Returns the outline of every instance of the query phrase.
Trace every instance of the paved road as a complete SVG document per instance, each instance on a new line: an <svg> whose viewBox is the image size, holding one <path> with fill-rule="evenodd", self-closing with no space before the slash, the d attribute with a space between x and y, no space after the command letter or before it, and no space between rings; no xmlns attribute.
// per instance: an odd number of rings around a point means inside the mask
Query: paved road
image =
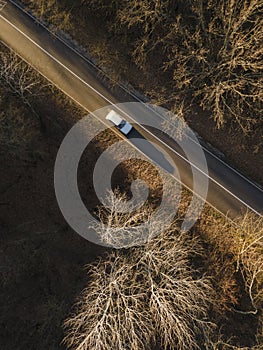
<svg viewBox="0 0 263 350"><path fill-rule="evenodd" d="M64 43L55 37L30 17L9 1L0 10L0 40L15 51L60 89L88 111L92 112L102 107L123 102L137 102L136 98L120 88L112 89L109 79L102 79L98 72L92 65ZM136 130L129 135L129 142L173 175L175 169L165 154L170 156L180 171L181 180L188 188L192 189L193 184L193 171L198 181L198 185L195 189L198 194L202 194L205 168L198 157L198 147L193 139L188 138L187 144L191 154L187 159L180 146L166 135L155 130L144 126L150 124L161 125L162 120L159 114L141 104L137 109L126 107L122 108L122 113L126 119L133 123L137 123ZM209 184L207 202L222 213L235 217L249 208L261 216L263 212L263 191L257 186L208 151L204 149L208 170ZM141 146L140 139L154 141L155 147L150 144ZM191 159L191 168L188 160Z"/></svg>

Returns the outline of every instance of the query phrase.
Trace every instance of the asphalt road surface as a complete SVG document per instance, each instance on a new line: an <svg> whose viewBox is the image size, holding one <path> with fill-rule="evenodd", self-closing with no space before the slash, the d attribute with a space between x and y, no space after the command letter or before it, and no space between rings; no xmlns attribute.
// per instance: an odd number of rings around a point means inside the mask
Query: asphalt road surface
<svg viewBox="0 0 263 350"><path fill-rule="evenodd" d="M208 194L206 198L207 202L223 214L227 214L231 217L236 217L249 208L260 216L263 212L263 190L248 179L207 150L203 148L208 168L208 175L199 154L200 150L195 140L186 135L187 151L166 134L158 130L162 130L162 124L164 116L143 104L134 106L126 104L119 112L125 119L130 121L136 127L128 136L130 144L138 149L144 154L172 175L176 176L175 166L179 170L181 182L189 189L193 189L193 172L196 176L195 192L202 197L202 187L205 182L205 177L209 179ZM102 79L97 69L68 45L57 38L35 20L12 3L8 1L0 6L0 40L16 52L49 80L86 110L92 112L100 108L113 104L128 102L138 102L137 98L120 87L113 89L110 80L106 78ZM101 117L101 122L106 123L105 117ZM154 125L154 128L146 125Z"/></svg>

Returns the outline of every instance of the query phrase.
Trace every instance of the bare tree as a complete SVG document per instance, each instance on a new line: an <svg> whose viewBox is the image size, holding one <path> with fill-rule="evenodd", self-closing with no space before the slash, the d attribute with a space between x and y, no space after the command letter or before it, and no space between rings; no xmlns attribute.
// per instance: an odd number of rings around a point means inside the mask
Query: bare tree
<svg viewBox="0 0 263 350"><path fill-rule="evenodd" d="M3 49L0 53L0 79L2 82L0 94L0 102L3 108L0 114L0 138L1 152L10 154L23 155L29 151L30 142L40 134L39 125L39 121L43 127L43 125L39 115L35 110L32 103L35 97L40 95L45 86L35 71L20 59L12 52L2 46L0 47ZM12 99L10 92L20 98L23 102L23 104L17 102L16 98ZM6 96L10 96L12 103L6 105ZM28 115L29 110L31 111L33 115Z"/></svg>
<svg viewBox="0 0 263 350"><path fill-rule="evenodd" d="M110 191L105 200L106 206L98 207L98 220L91 226L96 232L102 242L108 246L116 248L126 248L139 245L149 241L158 234L160 233L165 225L164 223L168 218L164 212L157 214L147 200L145 205L141 199L147 196L142 196L138 193L139 187L134 186L133 196L135 200L127 202L127 195L121 194L119 190L113 191L115 192Z"/></svg>
<svg viewBox="0 0 263 350"><path fill-rule="evenodd" d="M213 301L213 292L209 278L199 275L190 263L190 257L202 253L198 241L178 232L178 222L174 222L165 232L161 231L162 221L159 225L160 231L158 235L140 247L120 250L108 253L104 259L98 262L87 266L91 281L80 297L74 313L65 323L67 334L64 340L68 348L82 350L87 349L106 350L110 349L127 350L143 350L160 341L165 349L193 349L198 347L200 338L206 337L211 330L212 325L208 320L208 313L209 307ZM108 230L108 225L116 220L111 216L103 226L107 233L112 232L116 241L115 231ZM130 219L124 214L123 221L138 219L130 213Z"/></svg>
<svg viewBox="0 0 263 350"><path fill-rule="evenodd" d="M218 128L230 121L236 123L245 133L250 131L254 125L259 123L263 97L262 62L263 47L262 42L263 5L261 0L223 0L209 1L189 0L185 1L177 0L154 1L150 0L110 1L101 0L92 2L97 11L107 8L109 12L109 29L122 38L129 46L131 56L139 68L149 70L154 62L158 61L160 71L168 73L173 86L169 95L169 100L177 99L178 106L187 98L188 105L192 102L196 103L202 108L211 112ZM156 95L163 97L167 95L166 91L162 92L159 85Z"/></svg>
<svg viewBox="0 0 263 350"><path fill-rule="evenodd" d="M259 121L260 110L262 109L262 56L263 52L262 37L262 25L263 21L262 12L263 8L261 0L248 0L244 1L232 0L221 0L204 2L191 0L192 22L183 16L179 17L173 23L167 37L163 39L164 45L169 53L164 68L172 71L174 78L174 86L177 94L181 94L183 99L189 93L202 108L212 111L218 128L228 121L235 121L245 133L250 130L253 125Z"/></svg>
<svg viewBox="0 0 263 350"><path fill-rule="evenodd" d="M25 105L27 105L34 115L36 115L42 125L42 119L33 107L32 98L35 97L40 96L45 86L43 82L37 72L10 50L6 49L0 52L0 78L7 87L14 93L19 96Z"/></svg>
<svg viewBox="0 0 263 350"><path fill-rule="evenodd" d="M69 334L65 340L68 346L74 349L95 349L99 350L116 348L114 349L145 349L145 344L149 344L152 332L150 320L147 319L147 313L145 306L146 291L142 291L140 287L139 281L135 281L138 276L126 265L126 259L118 253L113 253L108 255L106 260L95 265L88 267L92 280L88 289L85 290L77 306L78 310L75 316L68 320L65 325L69 327Z"/></svg>

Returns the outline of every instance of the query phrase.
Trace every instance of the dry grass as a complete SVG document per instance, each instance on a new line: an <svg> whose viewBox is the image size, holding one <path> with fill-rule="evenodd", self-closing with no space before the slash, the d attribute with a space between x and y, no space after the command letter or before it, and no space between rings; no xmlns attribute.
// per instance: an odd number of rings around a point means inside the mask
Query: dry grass
<svg viewBox="0 0 263 350"><path fill-rule="evenodd" d="M235 280L234 275L240 273L242 277L245 289L250 299L251 305L249 310L238 310L241 312L255 314L260 314L263 306L263 238L263 222L262 218L252 213L248 212L243 217L239 218L233 223L220 217L203 216L197 228L198 234L201 234L202 239L209 244L210 250L209 254L210 258L213 262L212 267L218 274L220 280L221 288L227 292L229 297L231 295L230 291L235 292ZM236 301L235 294L229 299L234 305Z"/></svg>
<svg viewBox="0 0 263 350"><path fill-rule="evenodd" d="M164 347L180 345L182 349L196 346L196 334L208 331L209 324L201 319L207 315L207 306L211 301L208 296L211 291L210 280L203 278L194 279L193 275L197 273L189 267L189 252L199 253L183 236L177 236L173 227L172 234L161 235L141 249L134 250L129 254L113 253L97 265L90 266L93 283L84 293L77 314L66 323L71 327L66 341L70 347L82 349L99 346L97 349L112 348L112 341L109 337L109 330L113 332L115 344L122 350L130 343L132 349L142 349L150 344L150 339L160 338ZM197 7L192 9L198 16L197 26L201 26L193 42L189 41L189 50L195 48L198 43L202 49L202 40L218 37L224 39L218 47L218 71L216 76L211 75L217 68L213 61L212 71L206 64L212 60L211 52L196 50L190 61L183 61L185 69L183 78L188 77L180 87L187 90L187 85L193 87L193 96L210 108L214 107L216 121L219 127L225 123L225 117L232 118L247 132L256 122L256 118L252 120L246 112L256 113L262 97L261 87L253 80L258 76L261 69L257 55L261 53L261 47L255 52L255 40L261 36L258 30L260 21L257 11L262 11L255 1L246 1L235 6L235 2L219 2L218 11L222 10L225 18L217 11L215 6L207 8L213 16L212 27L208 30L201 14L206 9ZM211 270L221 276L221 292L225 300L221 299L220 306L226 302L236 303L234 271L238 270L242 275L251 303L252 309L239 311L258 314L262 306L262 222L248 215L241 221L241 229L223 222L221 218L211 224L207 219L204 236L207 232L206 240L213 249ZM210 349L238 349L240 348L218 341ZM188 36L194 38L186 26L182 26L186 45ZM175 62L169 61L166 68L176 71ZM228 73L227 86L223 80L225 66ZM195 289L200 297L196 302L195 296L188 292ZM238 46L238 38L245 40L246 46ZM253 97L243 93L249 89L253 92ZM147 329L137 320L141 317L145 322ZM91 301L91 315L86 313ZM238 17L233 14L240 14L242 21L238 24ZM197 67L202 69L199 75L195 74ZM130 285L134 278L136 283L134 289ZM189 70L188 64L194 62L193 69ZM183 25L183 20L179 18L177 24ZM252 51L251 58L244 55ZM106 305L110 313L104 313ZM172 324L173 328L166 329L167 325ZM121 328L122 321L127 330ZM227 26L224 18L232 25ZM233 109L229 103L236 103ZM178 241L185 243L183 248ZM207 33L203 38L202 30ZM94 328L94 321L99 325ZM230 39L226 40L226 32ZM235 79L233 84L231 73ZM170 38L166 36L164 42ZM138 329L142 331L138 336ZM253 348L260 349L260 345Z"/></svg>
<svg viewBox="0 0 263 350"><path fill-rule="evenodd" d="M236 258L236 269L241 271L247 292L248 292L254 310L250 311L256 313L263 309L263 218L249 213L247 213L244 217L237 222L238 226L237 227L231 226L230 233L235 239L236 245L232 248Z"/></svg>

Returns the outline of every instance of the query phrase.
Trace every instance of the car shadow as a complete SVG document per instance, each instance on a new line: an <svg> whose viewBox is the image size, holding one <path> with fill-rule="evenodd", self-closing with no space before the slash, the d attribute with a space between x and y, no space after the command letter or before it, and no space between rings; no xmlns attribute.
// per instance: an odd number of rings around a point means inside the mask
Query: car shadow
<svg viewBox="0 0 263 350"><path fill-rule="evenodd" d="M171 163L165 156L156 146L142 135L137 129L133 128L131 132L126 136L130 143L131 143L140 151L145 155L150 158L151 161L160 167L167 172L171 174L174 174L175 170L174 166Z"/></svg>

